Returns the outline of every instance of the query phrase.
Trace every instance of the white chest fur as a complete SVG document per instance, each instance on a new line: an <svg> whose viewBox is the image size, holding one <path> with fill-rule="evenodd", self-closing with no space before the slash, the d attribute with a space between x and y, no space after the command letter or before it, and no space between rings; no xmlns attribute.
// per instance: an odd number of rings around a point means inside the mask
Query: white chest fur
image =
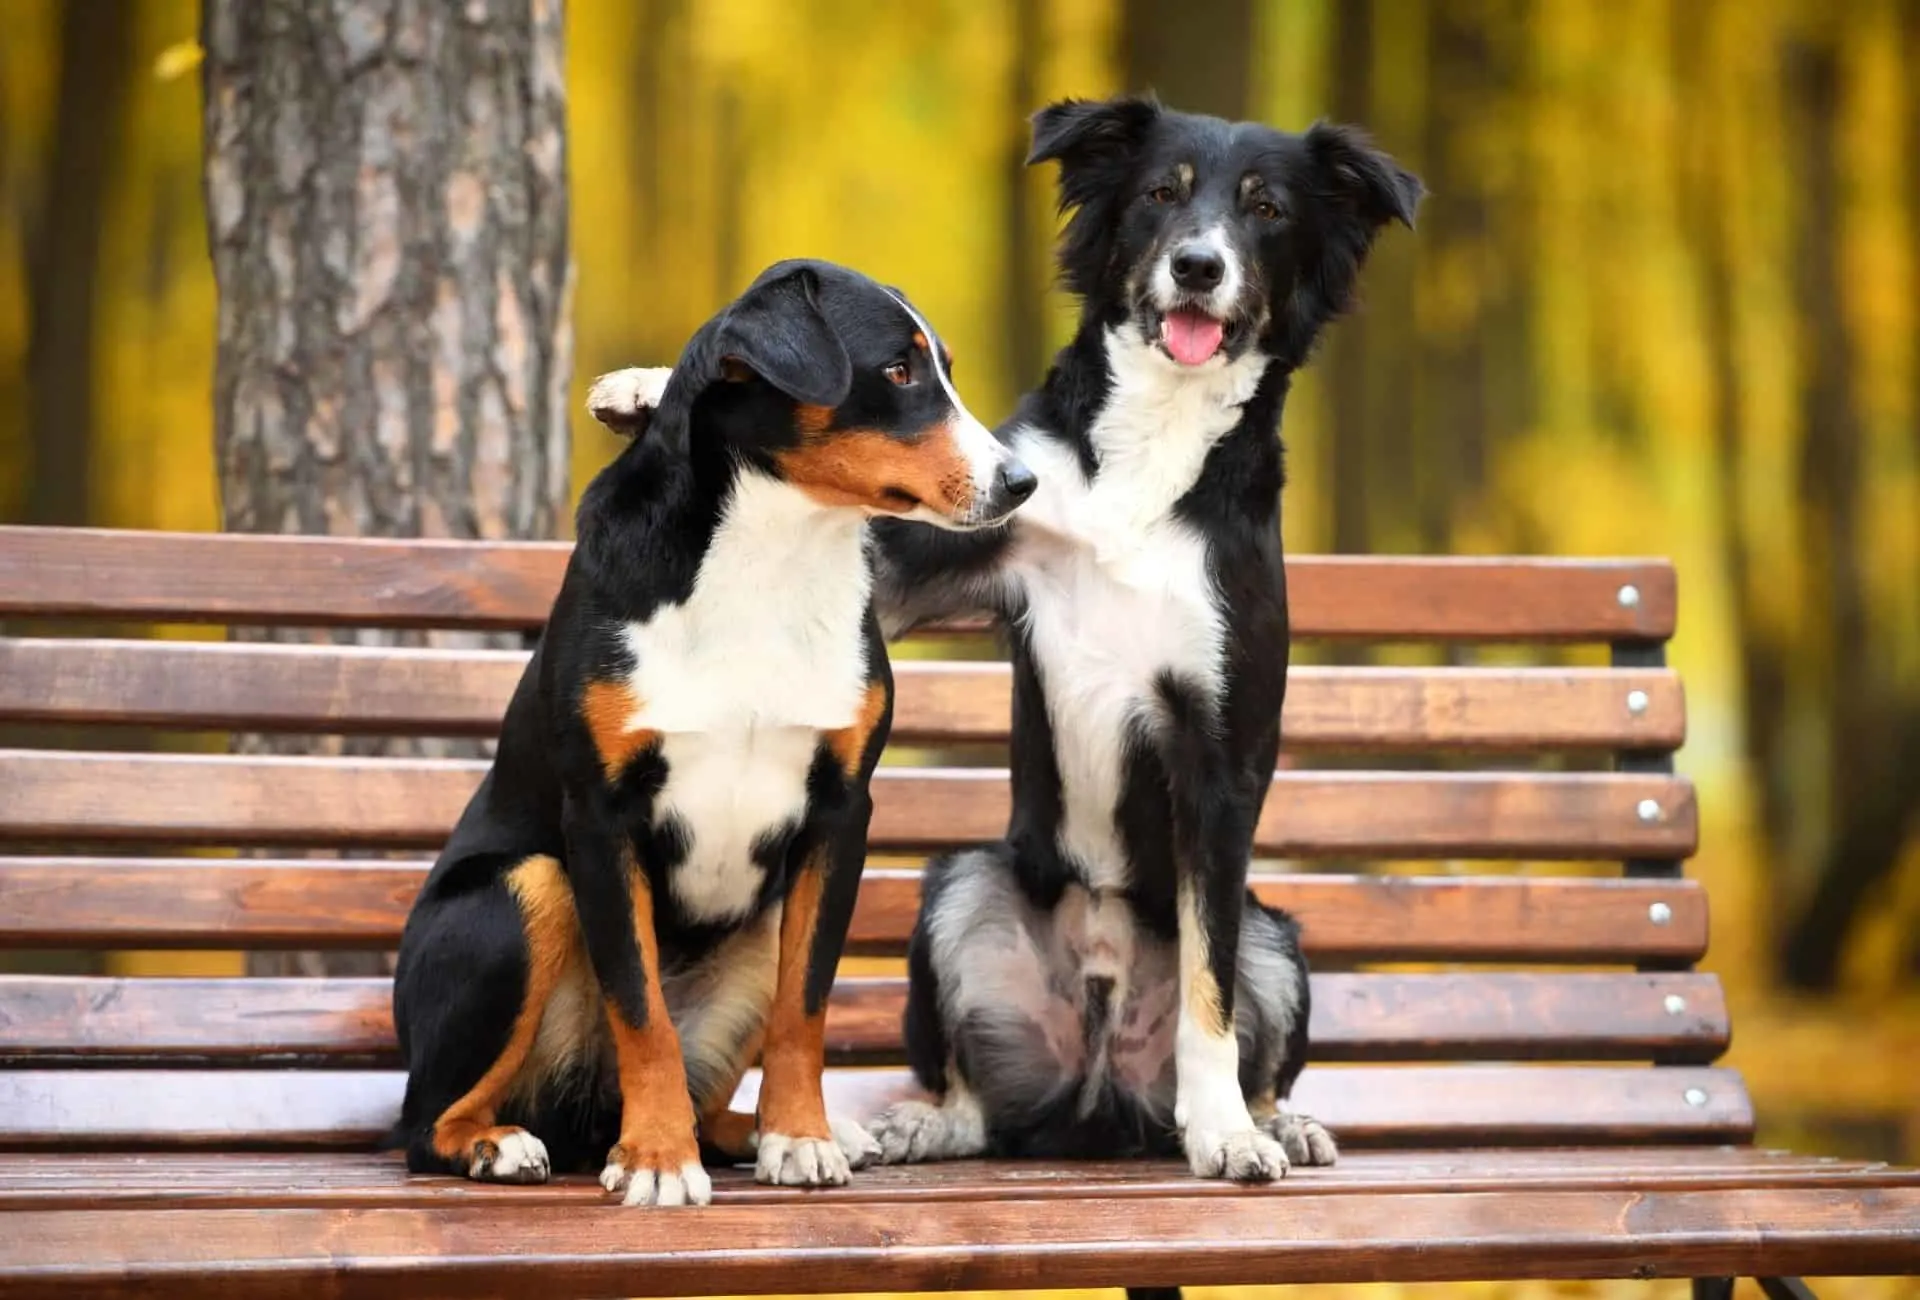
<svg viewBox="0 0 1920 1300"><path fill-rule="evenodd" d="M629 685L639 706L628 727L659 732L668 774L655 808L657 817L676 819L688 842L686 857L672 877L673 892L695 918L715 921L739 916L752 905L765 873L751 858L759 838L795 824L805 811L806 778L821 733L853 724L865 695L867 670L862 629L871 591L862 519L851 511L822 508L788 485L750 473L741 476L704 558L690 598L625 631L634 666Z"/></svg>
<svg viewBox="0 0 1920 1300"><path fill-rule="evenodd" d="M1171 515L1174 504L1193 486L1212 446L1234 426L1262 371L1259 357L1186 370L1126 332L1107 338L1115 378L1112 396L1091 431L1101 470L1090 484L1068 446L1028 429L1015 434L1015 448L1040 479L1038 492L1017 517L1010 576L1021 586L1027 635L1040 671L1063 789L1061 846L1100 888L1122 884L1127 870L1115 823L1128 732L1154 715L1155 680L1167 671L1210 692L1220 688L1224 625L1203 536Z"/></svg>

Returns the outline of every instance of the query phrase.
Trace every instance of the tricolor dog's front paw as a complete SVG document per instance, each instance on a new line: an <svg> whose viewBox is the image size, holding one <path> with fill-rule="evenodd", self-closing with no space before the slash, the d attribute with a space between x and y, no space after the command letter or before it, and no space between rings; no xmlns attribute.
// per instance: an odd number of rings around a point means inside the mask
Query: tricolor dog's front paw
<svg viewBox="0 0 1920 1300"><path fill-rule="evenodd" d="M612 1193L624 1193L623 1204L627 1206L659 1206L708 1205L712 1198L711 1180L698 1158L697 1149L690 1155L659 1152L643 1153L632 1147L620 1145L611 1150L600 1180L603 1187Z"/></svg>
<svg viewBox="0 0 1920 1300"><path fill-rule="evenodd" d="M838 1133L828 1137L803 1137L761 1132L756 1155L756 1180L764 1184L805 1187L835 1186L847 1184L854 1164ZM872 1142L861 1130L860 1136L866 1143L854 1142L856 1152Z"/></svg>
<svg viewBox="0 0 1920 1300"><path fill-rule="evenodd" d="M628 368L602 375L591 386L587 401L588 409L593 418L619 433L634 436L644 433L659 402L672 372L670 368Z"/></svg>
<svg viewBox="0 0 1920 1300"><path fill-rule="evenodd" d="M1227 1132L1208 1132L1190 1126L1183 1135L1183 1144L1192 1170L1197 1176L1249 1183L1272 1182L1284 1177L1289 1167L1288 1157L1280 1142L1255 1128Z"/></svg>

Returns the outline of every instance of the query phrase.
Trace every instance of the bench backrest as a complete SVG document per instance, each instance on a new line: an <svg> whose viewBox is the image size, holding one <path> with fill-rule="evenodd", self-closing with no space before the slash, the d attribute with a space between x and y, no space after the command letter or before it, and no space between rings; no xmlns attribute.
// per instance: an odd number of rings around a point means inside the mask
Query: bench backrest
<svg viewBox="0 0 1920 1300"><path fill-rule="evenodd" d="M1685 734L1682 688L1662 657L1675 620L1675 575L1660 561L1305 558L1288 565L1296 635L1306 644L1399 641L1446 647L1395 651L1399 667L1298 666L1288 693L1284 757L1258 829L1259 892L1299 915L1314 966L1313 1061L1296 1097L1356 1143L1732 1140L1750 1135L1752 1111L1736 1075L1708 1067L1729 1040L1719 982L1689 969L1707 946L1706 900L1678 870L1696 844L1694 794L1670 763ZM355 646L350 628L538 631L565 565L566 545L312 539L0 528L0 617L30 621L31 633L0 638L0 719L72 747L0 748L0 948L390 950L432 853L485 767L473 760L227 754L226 733L484 738L495 730L525 651ZM385 980L128 978L18 975L0 979L0 1145L365 1145L390 1121L398 1086ZM894 745L876 783L872 856L851 935L853 954L897 960L912 922L919 855L1004 831L1008 673L977 625L960 625L897 647ZM899 1062L900 964L852 961L835 987L829 1047L840 1064ZM148 638L140 624L335 629L334 643L281 644Z"/></svg>

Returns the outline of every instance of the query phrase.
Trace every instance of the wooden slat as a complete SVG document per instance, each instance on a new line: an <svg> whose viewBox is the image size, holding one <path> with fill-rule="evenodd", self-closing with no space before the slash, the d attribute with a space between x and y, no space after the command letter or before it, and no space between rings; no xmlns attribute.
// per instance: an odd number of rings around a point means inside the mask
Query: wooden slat
<svg viewBox="0 0 1920 1300"><path fill-rule="evenodd" d="M312 1294L337 1297L552 1295L605 1296L943 1290L1502 1279L1903 1273L1920 1262L1920 1189L1902 1187L1684 1191L1522 1189L1361 1197L1317 1194L1306 1176L1275 1194L1217 1198L1198 1214L1192 1198L1069 1200L1038 1216L1029 1202L982 1200L913 1209L829 1193L777 1206L716 1204L696 1213L646 1214L609 1207L180 1210L161 1226L143 1211L47 1211L31 1214L0 1247L0 1296L202 1297L211 1283L225 1300Z"/></svg>
<svg viewBox="0 0 1920 1300"><path fill-rule="evenodd" d="M1741 1146L1650 1146L1646 1147L1343 1152L1336 1166L1295 1171L1283 1185L1253 1188L1192 1177L1183 1162L1153 1159L1061 1162L972 1160L867 1169L832 1197L898 1204L979 1200L1051 1201L1099 1196L1126 1200L1173 1195L1200 1199L1287 1194L1308 1186L1314 1195L1602 1188L1662 1191L1745 1188L1920 1186L1920 1170ZM397 1153L102 1152L0 1153L0 1210L175 1208L303 1208L409 1206L564 1205L585 1208L605 1203L606 1195L592 1175L562 1175L539 1186L505 1186L449 1177L410 1177ZM713 1170L717 1198L722 1204L795 1202L817 1198L813 1190L758 1185L745 1167Z"/></svg>
<svg viewBox="0 0 1920 1300"><path fill-rule="evenodd" d="M1315 1061L1505 1060L1514 1059L1712 1061L1728 1041L1727 1013L1717 977L1706 974L1327 974L1312 977L1311 1050ZM388 979L205 979L0 976L0 1065L294 1062L309 1065L398 1065ZM834 987L826 1031L829 1056L840 1062L896 1063L904 1059L901 1039L906 981L893 978L842 978Z"/></svg>
<svg viewBox="0 0 1920 1300"><path fill-rule="evenodd" d="M407 911L426 874L425 862L0 857L0 947L105 948L124 946L179 948L390 948L396 946ZM1303 924L1306 951L1315 959L1563 962L1686 965L1705 955L1708 935L1707 898L1696 880L1312 875L1256 876L1253 885L1267 903L1288 908ZM863 878L848 941L851 951L872 956L902 953L919 904L918 871L869 867Z"/></svg>
<svg viewBox="0 0 1920 1300"><path fill-rule="evenodd" d="M142 755L0 750L0 839L154 844L427 847L442 841L486 768L484 763L405 759L342 759L221 755ZM1692 854L1696 835L1693 791L1684 778L1631 774L1312 772L1279 772L1255 832L1259 851L1290 856L1677 858ZM871 843L876 849L929 849L989 840L1005 832L1008 778L1000 769L883 769L875 777Z"/></svg>
<svg viewBox="0 0 1920 1300"><path fill-rule="evenodd" d="M565 544L314 538L12 527L0 527L0 614L272 625L521 628L539 626L547 615L569 552ZM1674 629L1677 590L1671 564L1648 559L1466 558L1310 556L1288 560L1290 610L1295 636L1383 639L1556 640L1666 640ZM1635 590L1630 604L1620 600L1625 587Z"/></svg>
<svg viewBox="0 0 1920 1300"><path fill-rule="evenodd" d="M1504 1146L1750 1140L1753 1125L1752 1106L1737 1073L1712 1067L1550 1066L1330 1066L1306 1069L1293 1095L1297 1107L1322 1119L1351 1146ZM93 1070L44 1069L0 1072L0 1148L71 1147L158 1149L178 1147L367 1148L382 1138L398 1113L403 1077L383 1071ZM895 1101L922 1095L902 1071L830 1070L827 1080L829 1106L854 1117L869 1116ZM758 1076L750 1073L735 1104L751 1108L757 1095Z"/></svg>
<svg viewBox="0 0 1920 1300"><path fill-rule="evenodd" d="M1192 1197L1063 1199L1040 1214L1023 1200L987 1200L914 1208L826 1193L780 1205L720 1203L689 1213L637 1213L611 1206L174 1211L161 1224L145 1211L46 1211L24 1216L0 1244L0 1296L261 1298L546 1295L593 1297L720 1294L1406 1281L1904 1273L1920 1264L1920 1189L1903 1187L1682 1191L1516 1189L1467 1193L1428 1192L1366 1197L1316 1194L1316 1181L1303 1175L1275 1193L1210 1199L1200 1214Z"/></svg>
<svg viewBox="0 0 1920 1300"><path fill-rule="evenodd" d="M494 735L527 658L524 652L193 642L25 638L0 641L0 720L222 730L451 735ZM1395 751L1443 748L1507 751L1570 749L1674 749L1685 739L1684 704L1678 676L1669 670L1335 668L1303 666L1291 671L1283 734L1289 750ZM892 735L898 743L1003 742L1008 735L1010 676L1006 664L901 660L893 666L898 687Z"/></svg>

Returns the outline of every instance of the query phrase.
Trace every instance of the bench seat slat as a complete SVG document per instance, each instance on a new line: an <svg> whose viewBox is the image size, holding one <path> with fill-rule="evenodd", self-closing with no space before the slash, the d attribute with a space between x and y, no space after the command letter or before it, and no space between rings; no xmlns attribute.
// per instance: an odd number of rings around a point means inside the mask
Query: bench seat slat
<svg viewBox="0 0 1920 1300"><path fill-rule="evenodd" d="M566 543L359 539L0 526L0 615L306 626L529 628L544 623L571 548ZM1295 636L1386 639L1551 640L1666 640L1673 633L1678 589L1670 562L1651 559L1609 559L1304 556L1287 561L1291 619Z"/></svg>
<svg viewBox="0 0 1920 1300"><path fill-rule="evenodd" d="M1364 1146L1471 1146L1751 1140L1752 1106L1737 1073L1712 1067L1550 1066L1331 1066L1308 1068L1294 1092L1296 1106L1330 1124L1347 1145ZM381 1138L398 1112L403 1076L389 1071L47 1070L0 1072L0 1149L55 1146L146 1149L180 1147L367 1148ZM852 1116L872 1115L891 1102L920 1095L908 1075L897 1070L835 1070L827 1074L829 1107ZM758 1076L750 1074L736 1103L750 1109L757 1094Z"/></svg>
<svg viewBox="0 0 1920 1300"><path fill-rule="evenodd" d="M1704 974L1328 974L1313 976L1312 1047L1314 1061L1566 1059L1711 1061L1724 1050L1728 1036L1726 1009L1717 977ZM263 1058L310 1065L399 1064L391 1017L391 983L385 979L203 979L0 976L0 1064L176 1062L259 1064ZM829 1056L844 1062L896 1063L904 1059L900 1036L906 984L901 978L842 978L834 987L826 1031Z"/></svg>
<svg viewBox="0 0 1920 1300"><path fill-rule="evenodd" d="M166 755L0 750L0 839L151 844L427 847L442 842L486 769L485 763L413 759L345 759L188 754ZM1697 832L1692 786L1684 778L1641 774L1314 772L1278 772L1256 829L1255 844L1261 852L1290 855L1624 858L1686 857L1693 851ZM882 851L939 848L997 838L1007 824L1007 773L996 769L882 768L875 776L871 844Z"/></svg>
<svg viewBox="0 0 1920 1300"><path fill-rule="evenodd" d="M47 948L394 948L428 863L317 860L0 857L0 946ZM1695 880L1378 876L1301 874L1254 877L1253 886L1266 903L1287 908L1301 921L1305 948L1314 959L1518 961L1682 965L1697 960L1707 949L1708 917L1706 893ZM849 937L849 950L862 955L902 954L919 902L919 871L870 866L863 876Z"/></svg>
<svg viewBox="0 0 1920 1300"><path fill-rule="evenodd" d="M20 638L0 641L0 720L222 730L482 736L494 735L528 656L519 651L394 649L342 646ZM1301 666L1291 672L1282 734L1289 750L1390 751L1441 748L1505 751L1568 749L1674 749L1684 740L1684 703L1678 677L1670 670L1371 668ZM1010 713L1010 675L1006 664L901 660L894 665L897 690L892 739L906 744L1005 741ZM1637 711L1626 703L1635 690L1645 697Z"/></svg>
<svg viewBox="0 0 1920 1300"><path fill-rule="evenodd" d="M1212 1198L1198 1214L1194 1198L1083 1198L1050 1203L1044 1216L1020 1200L956 1201L918 1209L822 1192L794 1204L713 1204L697 1214L642 1214L613 1207L549 1206L173 1211L162 1233L143 1211L33 1212L0 1244L0 1294L197 1297L207 1294L206 1266L220 1265L219 1294L229 1300L313 1292L336 1296L553 1294L603 1296L1204 1285L1330 1282L1902 1273L1920 1263L1920 1189L1842 1187L1688 1190L1518 1188L1472 1192L1319 1194L1313 1177L1300 1176L1271 1194Z"/></svg>
<svg viewBox="0 0 1920 1300"><path fill-rule="evenodd" d="M916 1203L989 1199L1043 1201L1096 1196L1127 1199L1170 1196L1210 1199L1247 1195L1326 1194L1594 1188L1681 1190L1719 1187L1920 1186L1920 1170L1758 1149L1704 1146L1654 1146L1635 1148L1498 1149L1468 1152L1364 1151L1345 1153L1334 1167L1295 1171L1283 1185L1249 1188L1218 1180L1197 1180L1176 1160L957 1162L872 1167L831 1195L836 1199ZM396 1153L48 1153L0 1152L0 1212L37 1209L472 1206L603 1205L606 1195L591 1175L564 1175L545 1185L513 1187L454 1178L409 1176ZM725 1204L803 1202L822 1195L815 1190L759 1185L744 1167L714 1170L717 1197Z"/></svg>

